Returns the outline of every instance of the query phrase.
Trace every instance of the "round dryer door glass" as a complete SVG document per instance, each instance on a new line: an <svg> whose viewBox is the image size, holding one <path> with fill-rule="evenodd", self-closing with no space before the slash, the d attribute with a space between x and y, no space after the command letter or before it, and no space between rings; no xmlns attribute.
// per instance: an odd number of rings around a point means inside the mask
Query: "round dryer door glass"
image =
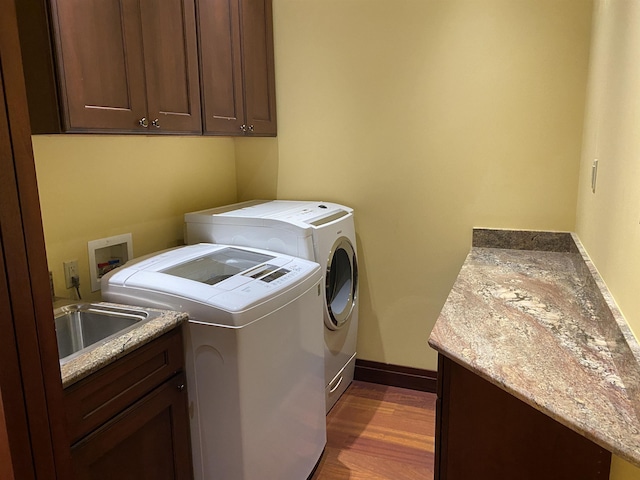
<svg viewBox="0 0 640 480"><path fill-rule="evenodd" d="M326 305L328 314L325 318L326 325L331 329L338 329L347 323L355 306L357 287L357 265L353 246L346 237L341 237L336 242L331 251L328 262L325 281L326 285Z"/></svg>

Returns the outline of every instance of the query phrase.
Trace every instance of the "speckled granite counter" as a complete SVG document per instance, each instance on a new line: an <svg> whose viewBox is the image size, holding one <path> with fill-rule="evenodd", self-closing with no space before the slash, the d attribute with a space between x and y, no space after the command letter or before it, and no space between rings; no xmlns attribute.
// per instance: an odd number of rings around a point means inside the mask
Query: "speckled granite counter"
<svg viewBox="0 0 640 480"><path fill-rule="evenodd" d="M575 234L475 229L473 245L431 334L429 344L439 352L604 448L640 467L640 347Z"/></svg>
<svg viewBox="0 0 640 480"><path fill-rule="evenodd" d="M126 309L159 312L159 316L98 346L98 347L70 359L61 366L62 383L64 388L69 386L122 357L128 353L148 343L167 332L177 327L188 320L188 315L184 313L129 306ZM97 305L116 305L108 303L101 303Z"/></svg>

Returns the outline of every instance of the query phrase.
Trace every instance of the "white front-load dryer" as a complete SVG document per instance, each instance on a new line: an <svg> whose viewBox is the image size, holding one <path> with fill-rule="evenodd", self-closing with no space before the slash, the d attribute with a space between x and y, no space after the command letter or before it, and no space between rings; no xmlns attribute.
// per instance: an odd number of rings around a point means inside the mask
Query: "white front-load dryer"
<svg viewBox="0 0 640 480"><path fill-rule="evenodd" d="M352 208L329 202L303 201L272 201L257 200L188 213L185 216L185 243L213 242L265 249L315 261L323 268L323 278L325 358L326 406L328 412L353 379L355 366L358 322L358 268L354 216Z"/></svg>

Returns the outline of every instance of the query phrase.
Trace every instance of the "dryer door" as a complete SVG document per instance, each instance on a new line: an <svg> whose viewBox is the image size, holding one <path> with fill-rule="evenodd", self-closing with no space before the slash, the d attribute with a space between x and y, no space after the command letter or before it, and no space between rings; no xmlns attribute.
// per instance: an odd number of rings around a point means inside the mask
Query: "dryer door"
<svg viewBox="0 0 640 480"><path fill-rule="evenodd" d="M355 250L347 237L340 237L334 244L330 252L325 279L326 289L326 306L328 315L325 316L325 322L327 327L333 330L337 330L345 325L351 316L356 303L356 299L358 276Z"/></svg>

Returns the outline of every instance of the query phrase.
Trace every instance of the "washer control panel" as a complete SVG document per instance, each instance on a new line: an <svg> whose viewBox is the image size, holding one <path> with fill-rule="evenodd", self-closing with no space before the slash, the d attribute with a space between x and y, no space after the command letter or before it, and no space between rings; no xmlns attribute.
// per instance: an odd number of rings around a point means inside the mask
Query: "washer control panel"
<svg viewBox="0 0 640 480"><path fill-rule="evenodd" d="M269 283L291 272L292 271L275 265L270 264L266 264L256 269L257 271L252 270L249 274L251 278L260 280L264 282Z"/></svg>

